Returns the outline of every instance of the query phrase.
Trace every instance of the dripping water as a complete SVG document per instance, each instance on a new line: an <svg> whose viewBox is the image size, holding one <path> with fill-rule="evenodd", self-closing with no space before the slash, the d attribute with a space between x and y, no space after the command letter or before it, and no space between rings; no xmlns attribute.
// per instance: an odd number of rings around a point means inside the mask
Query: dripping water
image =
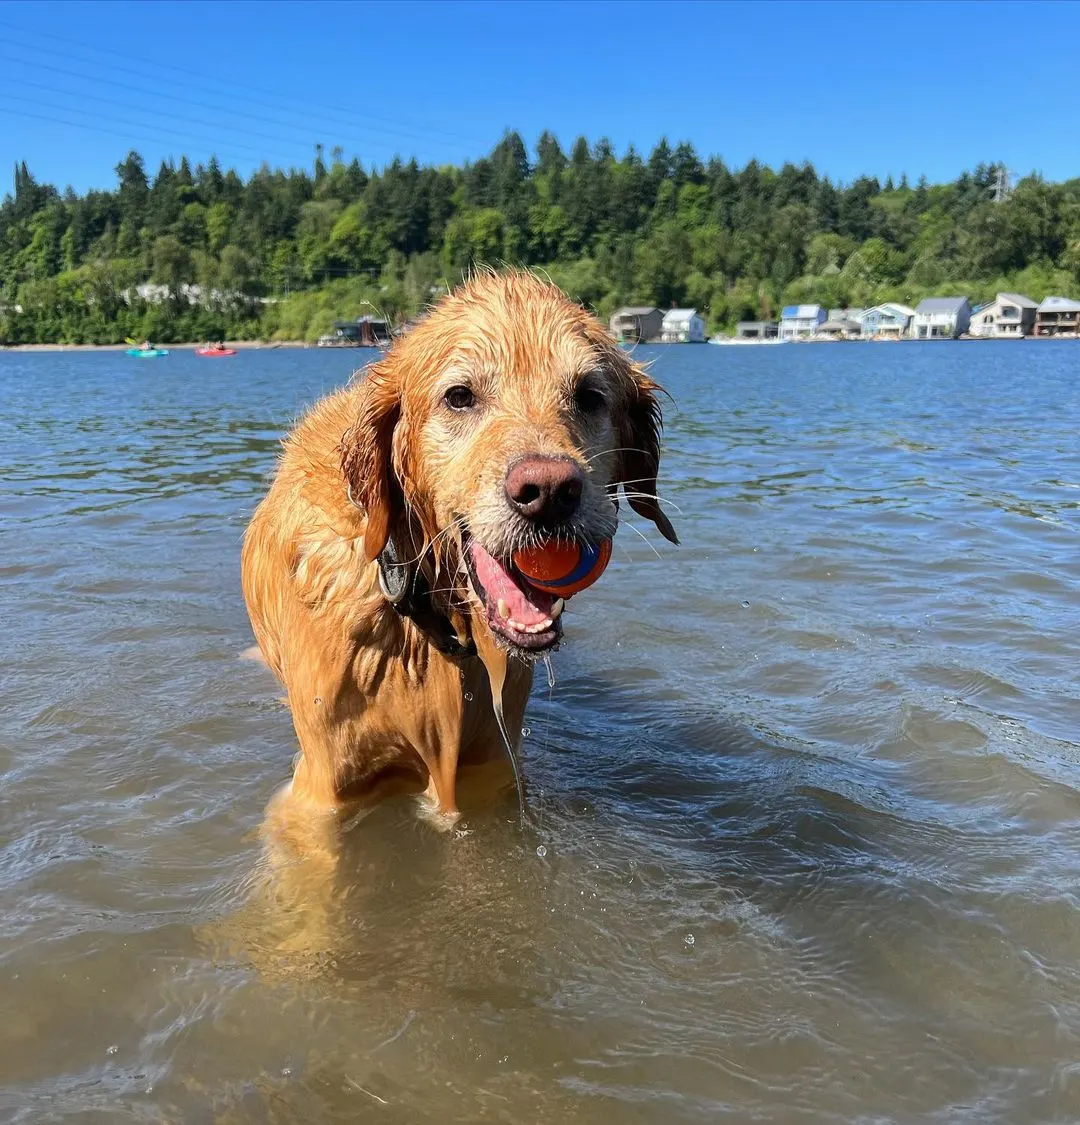
<svg viewBox="0 0 1080 1125"><path fill-rule="evenodd" d="M526 810L524 788L520 770L516 755L506 727L503 710L502 695L501 691L493 695L493 709L512 770L514 778L517 796L519 817L519 828L524 829L526 825Z"/></svg>

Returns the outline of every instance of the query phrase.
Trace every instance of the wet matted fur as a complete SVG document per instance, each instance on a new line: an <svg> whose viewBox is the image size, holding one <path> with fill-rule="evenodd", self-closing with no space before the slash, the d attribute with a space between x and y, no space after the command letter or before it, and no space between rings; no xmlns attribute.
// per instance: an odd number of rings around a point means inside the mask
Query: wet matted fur
<svg viewBox="0 0 1080 1125"><path fill-rule="evenodd" d="M526 272L482 273L445 298L354 383L317 403L288 435L274 481L250 522L242 552L242 586L258 646L286 690L300 748L291 783L276 802L291 814L363 806L391 792L426 792L441 814L455 815L458 761L490 759L504 752L492 699L500 697L511 739L520 732L536 654L559 641L558 602L538 636L522 637L503 620L468 564L472 551L509 564L513 551L536 540L539 531L506 500L508 469L527 456L569 461L583 470L580 503L557 534L591 543L615 534L619 486L632 507L674 542L677 537L655 498L661 422L656 383L615 344L596 320L552 285ZM421 569L437 606L464 640L473 639L479 655L462 659L444 655L413 622L397 613L380 591L377 560L390 538Z"/></svg>

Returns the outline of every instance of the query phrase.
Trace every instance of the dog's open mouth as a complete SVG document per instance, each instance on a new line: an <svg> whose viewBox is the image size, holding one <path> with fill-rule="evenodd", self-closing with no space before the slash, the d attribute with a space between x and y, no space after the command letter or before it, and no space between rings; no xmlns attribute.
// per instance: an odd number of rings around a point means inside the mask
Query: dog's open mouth
<svg viewBox="0 0 1080 1125"><path fill-rule="evenodd" d="M561 616L564 606L563 600L530 584L512 563L503 563L491 555L474 539L469 538L466 547L465 556L473 592L486 609L488 625L496 635L515 648L530 653L541 653L554 647L561 638Z"/></svg>

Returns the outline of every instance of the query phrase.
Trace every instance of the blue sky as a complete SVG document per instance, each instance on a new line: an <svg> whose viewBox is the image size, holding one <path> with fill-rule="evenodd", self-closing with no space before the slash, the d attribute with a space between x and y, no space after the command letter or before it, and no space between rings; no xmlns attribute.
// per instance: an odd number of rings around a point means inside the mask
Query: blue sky
<svg viewBox="0 0 1080 1125"><path fill-rule="evenodd" d="M315 141L381 166L396 153L434 163L458 162L487 153L506 128L517 128L531 147L544 127L553 130L567 149L579 133L648 152L660 136L691 140L701 155L718 154L735 167L754 157L770 165L807 160L840 181L865 173L944 180L981 161L1004 160L1014 171L1061 179L1080 175L1080 145L1074 124L1078 97L1070 53L1046 54L1038 46L1055 27L1071 43L1080 24L1080 3L728 3L398 3L78 2L0 4L0 191L9 190L11 165L24 158L38 179L79 188L112 186L114 166L132 146L143 153L152 171L163 157L187 153L197 162L216 152L222 163L248 173L264 159L276 166L310 164Z"/></svg>

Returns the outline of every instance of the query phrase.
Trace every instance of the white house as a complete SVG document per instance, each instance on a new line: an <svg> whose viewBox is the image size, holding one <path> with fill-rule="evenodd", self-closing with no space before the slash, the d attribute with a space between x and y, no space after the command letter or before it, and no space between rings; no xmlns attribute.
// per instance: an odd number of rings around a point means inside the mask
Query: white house
<svg viewBox="0 0 1080 1125"><path fill-rule="evenodd" d="M1019 339L1033 332L1038 304L1022 294L998 293L994 302L974 310L971 316L969 331L972 336Z"/></svg>
<svg viewBox="0 0 1080 1125"><path fill-rule="evenodd" d="M704 319L698 315L695 309L684 309L674 308L667 311L663 318L661 328L661 341L667 343L704 342L706 329Z"/></svg>
<svg viewBox="0 0 1080 1125"><path fill-rule="evenodd" d="M859 319L862 337L869 338L899 339L909 336L915 310L907 306L893 302L887 302L865 310Z"/></svg>
<svg viewBox="0 0 1080 1125"><path fill-rule="evenodd" d="M917 306L913 320L912 334L917 339L954 339L967 331L970 322L971 308L967 297L937 297L925 299Z"/></svg>
<svg viewBox="0 0 1080 1125"><path fill-rule="evenodd" d="M819 305L799 305L783 307L779 330L779 339L803 338L816 335L820 326L827 319L825 310Z"/></svg>
<svg viewBox="0 0 1080 1125"><path fill-rule="evenodd" d="M178 295L187 303L205 308L219 308L227 303L248 300L240 291L223 291L215 288L207 290L198 284L183 283L179 286ZM145 282L137 285L134 290L126 289L119 294L129 306L135 297L151 305L160 305L168 301L173 294L168 285ZM270 303L265 298L260 303Z"/></svg>

